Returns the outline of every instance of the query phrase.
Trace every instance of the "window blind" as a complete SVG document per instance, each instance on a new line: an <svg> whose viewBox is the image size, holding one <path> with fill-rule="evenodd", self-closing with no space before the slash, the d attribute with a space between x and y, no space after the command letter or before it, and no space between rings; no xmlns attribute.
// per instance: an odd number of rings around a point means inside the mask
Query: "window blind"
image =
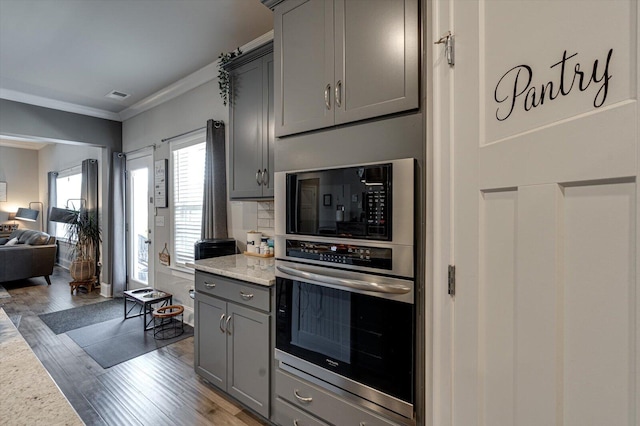
<svg viewBox="0 0 640 426"><path fill-rule="evenodd" d="M204 184L205 150L205 142L177 148L173 151L173 196L174 218L173 222L174 249L175 263L183 265L194 260L194 243L201 237L201 220Z"/></svg>

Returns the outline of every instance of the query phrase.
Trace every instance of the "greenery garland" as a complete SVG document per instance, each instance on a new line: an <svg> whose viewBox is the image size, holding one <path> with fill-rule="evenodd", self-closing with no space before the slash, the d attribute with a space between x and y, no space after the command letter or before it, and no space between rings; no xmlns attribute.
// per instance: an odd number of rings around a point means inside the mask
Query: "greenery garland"
<svg viewBox="0 0 640 426"><path fill-rule="evenodd" d="M221 97L225 106L226 106L229 100L230 90L230 73L224 67L235 58L239 56L242 52L239 47L235 50L227 53L221 53L218 57L219 62L218 63L219 72L218 73L218 81L220 92Z"/></svg>

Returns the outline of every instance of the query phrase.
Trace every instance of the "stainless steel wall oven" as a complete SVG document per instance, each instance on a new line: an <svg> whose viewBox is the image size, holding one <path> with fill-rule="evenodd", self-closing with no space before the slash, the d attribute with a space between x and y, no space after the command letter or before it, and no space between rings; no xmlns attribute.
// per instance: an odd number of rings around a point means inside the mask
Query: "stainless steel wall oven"
<svg viewBox="0 0 640 426"><path fill-rule="evenodd" d="M304 377L314 377L319 384L326 383L330 389L338 389L370 409L414 420L415 368L415 313L414 158L384 162L329 169L276 173L276 357L281 368Z"/></svg>

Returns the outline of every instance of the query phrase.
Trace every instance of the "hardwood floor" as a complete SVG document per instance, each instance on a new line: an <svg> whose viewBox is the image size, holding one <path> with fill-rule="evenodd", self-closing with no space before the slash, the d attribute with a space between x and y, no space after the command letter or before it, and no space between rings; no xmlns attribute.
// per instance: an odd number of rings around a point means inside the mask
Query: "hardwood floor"
<svg viewBox="0 0 640 426"><path fill-rule="evenodd" d="M102 368L65 334L55 335L40 319L37 315L83 305L105 301L99 294L99 288L91 293L70 294L68 272L60 268L56 268L49 287L43 278L2 283L12 297L0 299L0 305L15 323L20 315L18 329L82 419L88 425L191 425L254 426L267 424L216 390L196 375L193 368L194 353L193 336L107 369Z"/></svg>

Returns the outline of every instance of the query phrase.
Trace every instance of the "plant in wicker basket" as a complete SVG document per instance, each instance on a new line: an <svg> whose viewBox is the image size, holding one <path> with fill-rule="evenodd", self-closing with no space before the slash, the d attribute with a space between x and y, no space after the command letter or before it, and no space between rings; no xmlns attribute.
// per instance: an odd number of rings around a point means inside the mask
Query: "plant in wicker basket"
<svg viewBox="0 0 640 426"><path fill-rule="evenodd" d="M99 246L101 242L101 232L95 214L85 209L81 209L76 215L75 220L68 224L67 237L72 245L70 255L73 260L70 267L70 274L75 281L84 281L89 280L96 275L96 262L99 255Z"/></svg>

